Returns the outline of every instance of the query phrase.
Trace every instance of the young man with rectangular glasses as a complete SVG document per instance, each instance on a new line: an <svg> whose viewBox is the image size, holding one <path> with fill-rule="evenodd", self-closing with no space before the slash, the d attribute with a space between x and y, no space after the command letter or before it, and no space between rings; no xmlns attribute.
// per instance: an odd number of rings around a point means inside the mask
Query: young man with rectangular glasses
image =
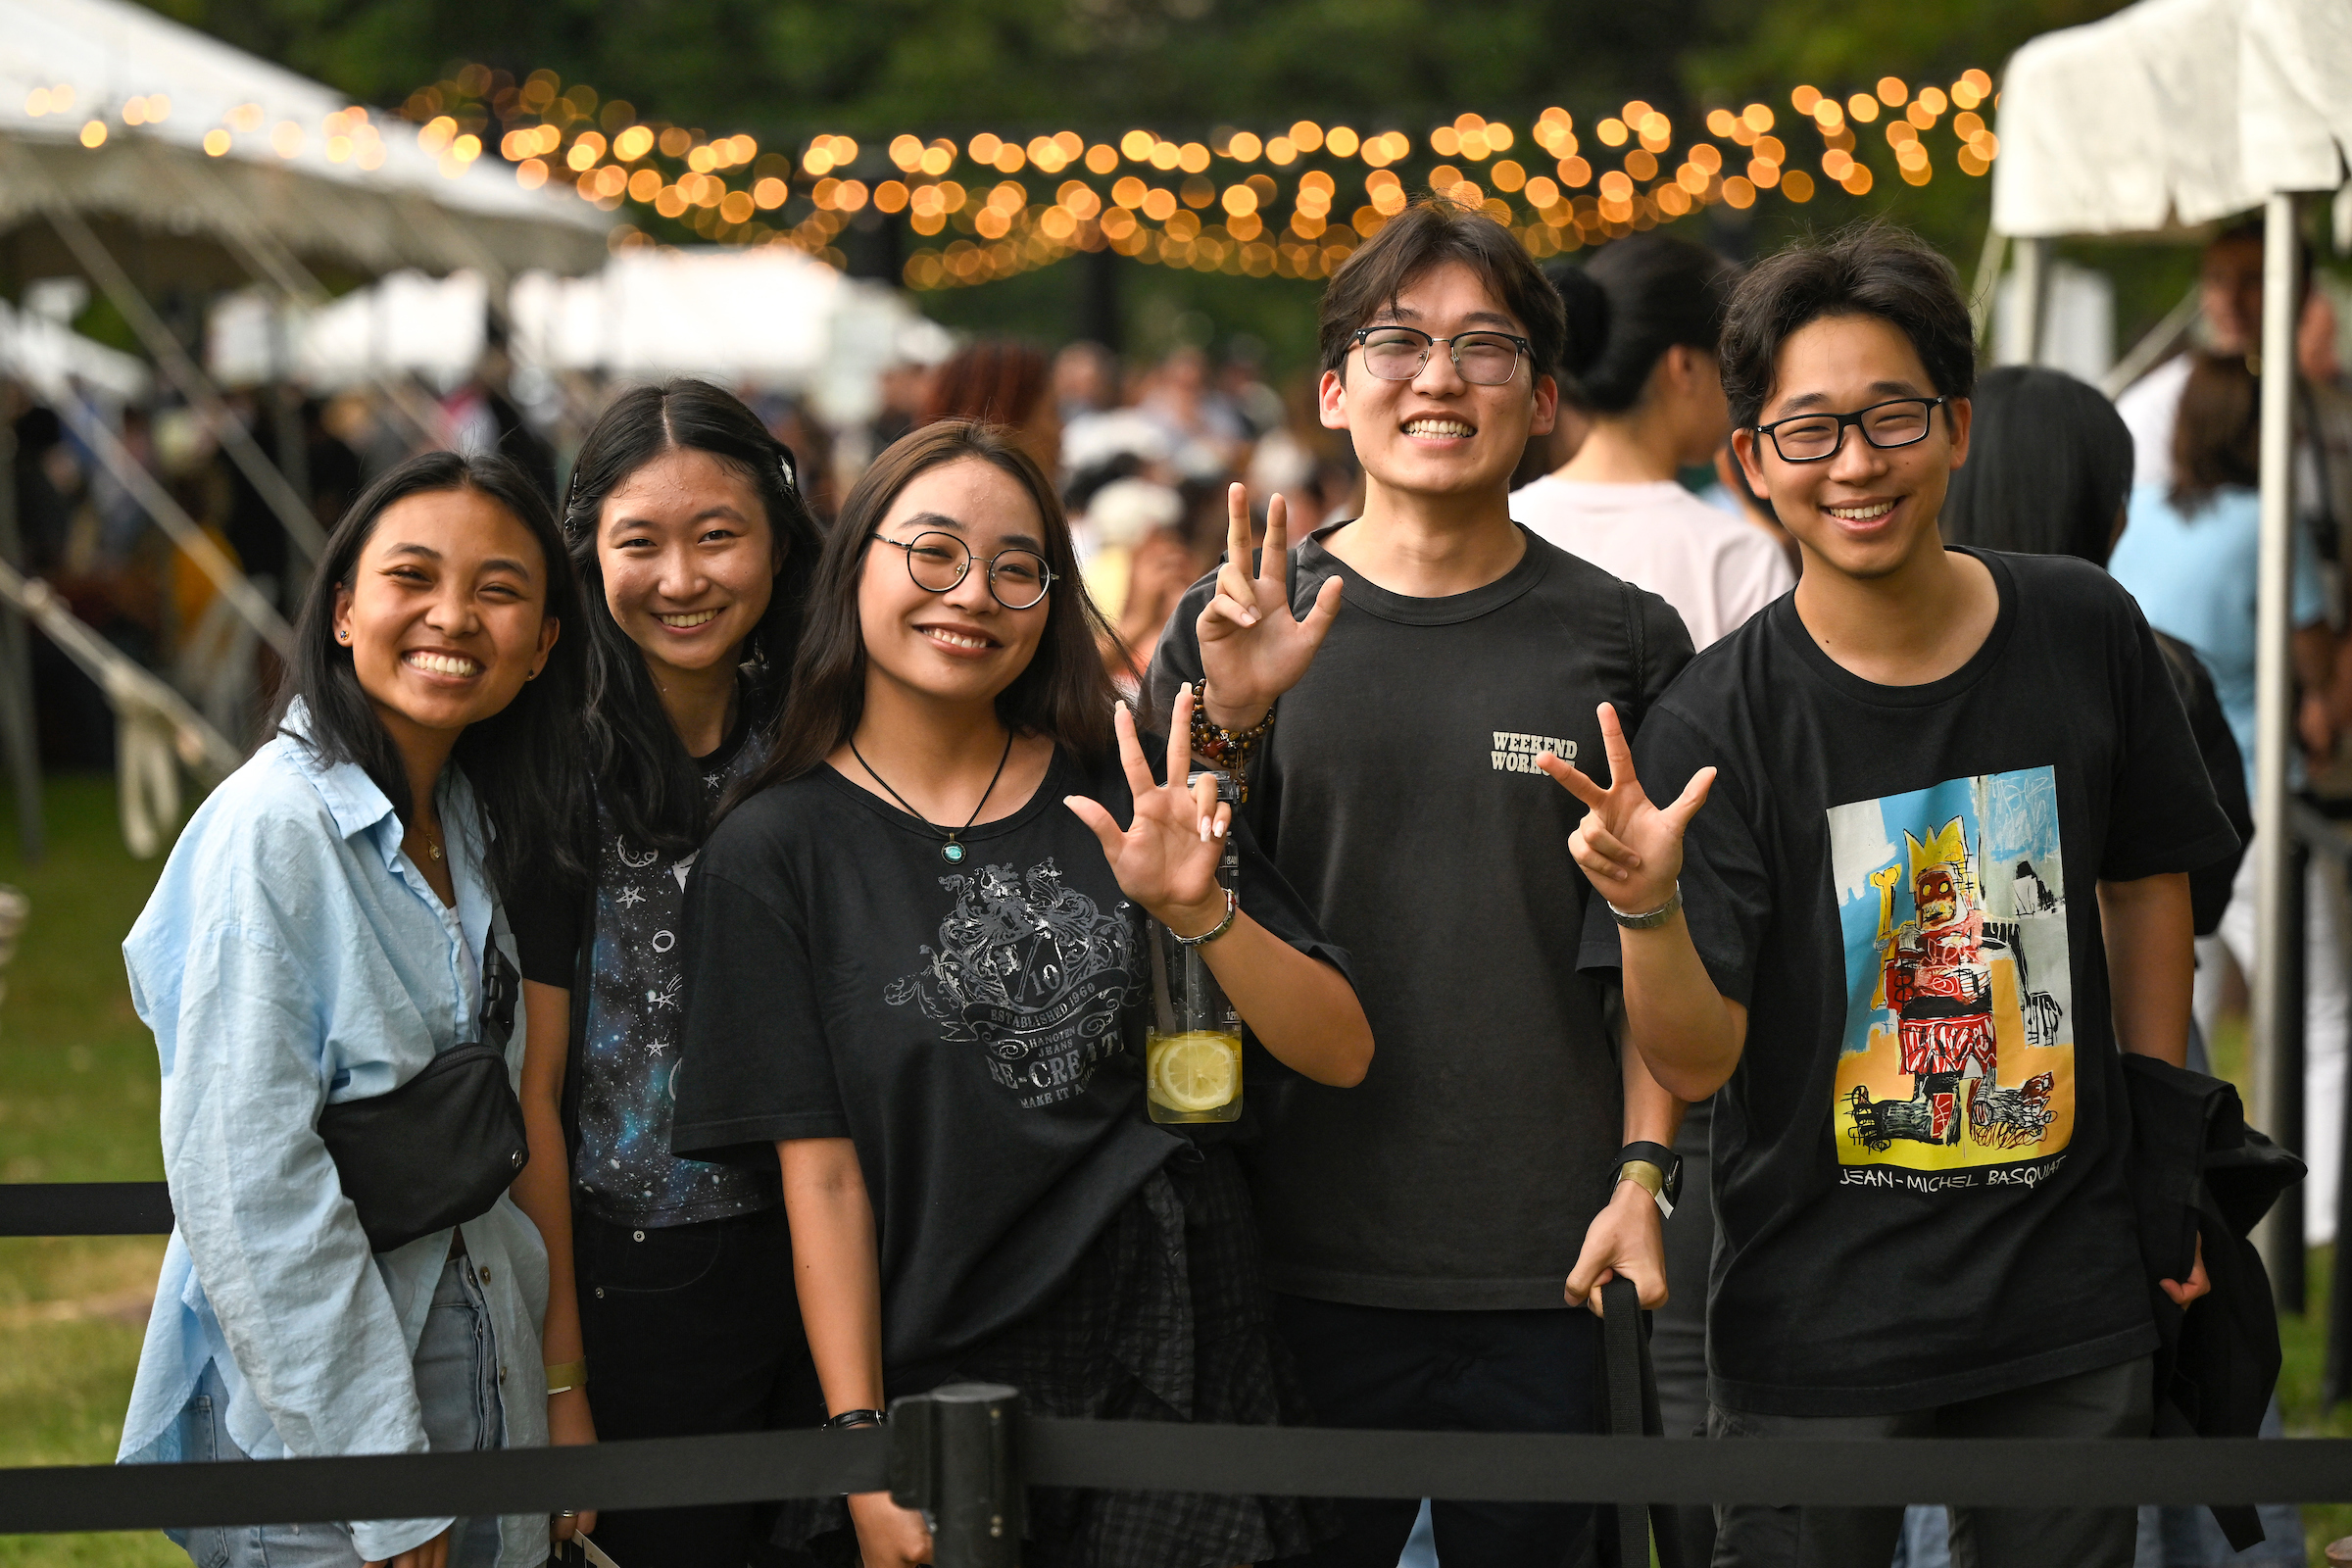
<svg viewBox="0 0 2352 1568"><path fill-rule="evenodd" d="M1252 1079L1251 1103L1273 1109L1250 1162L1278 1325L1301 1365L1318 1420L1340 1426L1590 1433L1598 1419L1597 1286L1622 1273L1650 1305L1663 1298L1659 1202L1670 1187L1679 1107L1609 1036L1602 985L1577 968L1589 890L1564 849L1582 810L1535 768L1546 749L1599 765L1598 703L1636 713L1655 701L1690 653L1683 624L1666 603L1544 543L1510 520L1507 484L1529 438L1551 427L1564 321L1559 298L1510 232L1476 211L1425 202L1395 218L1335 275L1321 307L1322 421L1348 433L1366 475L1362 515L1311 534L1287 561L1283 501L1270 502L1265 547L1253 574L1247 502L1235 489L1231 549L1222 571L1195 586L1168 624L1150 676L1150 711L1205 675L1203 753L1230 760L1281 701L1248 766L1253 828L1334 941L1351 952L1380 1054L1366 1083L1341 1097L1306 1082ZM1448 1568L1567 1568L1591 1536L1587 1506L1437 1503L1436 1547ZM1418 1512L1416 1499L1344 1503L1345 1534L1309 1559L1320 1568L1394 1568Z"/></svg>
<svg viewBox="0 0 2352 1568"><path fill-rule="evenodd" d="M1631 1041L1661 1084L1691 1100L1721 1089L1713 1133L1718 1238L1710 1289L1710 1433L1718 1438L2147 1437L2152 1425L2153 1308L2127 1180L2132 1126L2120 1052L2183 1060L2192 959L2187 873L2233 847L2156 643L2133 602L2101 570L2078 560L1945 548L1936 524L1949 474L1968 458L1975 334L1947 262L1907 235L1869 227L1764 261L1741 280L1730 305L1721 357L1742 467L1804 550L1799 587L1692 662L1629 747L1606 718L1611 786L1548 759L1545 769L1591 808L1571 846L1598 891L1587 965L1621 972ZM1961 1568L2128 1568L2134 1550L2132 1509L1955 1508L1952 1551ZM1718 1568L1885 1568L1901 1508L1719 1507ZM2163 1291L2180 1306L2206 1289L2201 1264Z"/></svg>

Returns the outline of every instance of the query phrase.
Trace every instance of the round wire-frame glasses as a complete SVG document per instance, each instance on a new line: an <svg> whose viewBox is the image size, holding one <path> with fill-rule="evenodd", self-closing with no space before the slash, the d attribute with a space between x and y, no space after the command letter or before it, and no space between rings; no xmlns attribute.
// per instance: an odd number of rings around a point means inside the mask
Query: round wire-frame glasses
<svg viewBox="0 0 2352 1568"><path fill-rule="evenodd" d="M917 587L936 594L948 593L963 581L976 558L962 540L945 531L927 530L905 542L874 531L868 537L905 551L908 574ZM1004 609L1017 611L1033 608L1044 599L1056 575L1040 554L1023 548L1008 548L987 559L987 576L991 593Z"/></svg>
<svg viewBox="0 0 2352 1568"><path fill-rule="evenodd" d="M1460 333L1451 338L1441 338L1409 326L1386 324L1359 328L1352 336L1362 351L1365 369L1376 378L1410 381L1422 371L1436 346L1444 344L1456 370L1465 382L1481 385L1502 385L1514 380L1520 357L1533 354L1529 339L1513 334L1486 331Z"/></svg>

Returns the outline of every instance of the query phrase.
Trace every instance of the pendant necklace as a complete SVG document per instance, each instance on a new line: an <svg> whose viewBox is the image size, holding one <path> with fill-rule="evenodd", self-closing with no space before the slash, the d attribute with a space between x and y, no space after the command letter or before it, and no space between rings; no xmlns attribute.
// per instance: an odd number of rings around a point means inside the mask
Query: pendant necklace
<svg viewBox="0 0 2352 1568"><path fill-rule="evenodd" d="M969 830L985 806L1007 763L1014 736L1008 729L1007 740L996 771L970 816L961 828L950 830L931 823L876 772L858 751L853 738L849 743L853 754L864 769L902 808L934 831L944 833L946 840L940 851L942 859L952 865L958 865L966 858L967 847L958 842L960 834Z"/></svg>

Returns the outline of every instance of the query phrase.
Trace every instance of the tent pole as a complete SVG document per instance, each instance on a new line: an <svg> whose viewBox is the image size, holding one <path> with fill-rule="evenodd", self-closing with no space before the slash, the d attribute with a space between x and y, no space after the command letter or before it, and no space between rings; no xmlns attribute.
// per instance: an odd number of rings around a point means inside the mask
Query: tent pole
<svg viewBox="0 0 2352 1568"><path fill-rule="evenodd" d="M219 546L178 505L161 483L127 453L110 427L77 398L69 398L59 413L111 475L122 485L249 625L284 659L291 660L293 648L292 629Z"/></svg>
<svg viewBox="0 0 2352 1568"><path fill-rule="evenodd" d="M2016 363L2031 367L2041 363L2048 307L2053 241L2045 237L2022 238L2016 242L2017 258L2015 271L2016 309L2023 312L2022 328L2018 336Z"/></svg>
<svg viewBox="0 0 2352 1568"><path fill-rule="evenodd" d="M323 553L324 532L279 469L262 453L243 424L225 405L218 389L188 356L116 260L76 212L61 206L51 208L47 215L54 229L131 326L166 376L213 427L224 451L279 519L296 551L315 564Z"/></svg>
<svg viewBox="0 0 2352 1568"><path fill-rule="evenodd" d="M2256 797L2254 801L2257 920L2250 1059L2254 1123L2274 1131L2287 1096L2281 1074L2302 1075L2301 1053L2292 1051L2284 1016L2304 1005L2283 944L2290 928L2290 856L2287 782L2293 698L2289 653L2292 563L2290 482L2295 213L2293 196L2279 192L2266 199L2260 406ZM2288 1235L2277 1214L2264 1224L2259 1245L2274 1280L2302 1246L2301 1234Z"/></svg>
<svg viewBox="0 0 2352 1568"><path fill-rule="evenodd" d="M21 851L25 864L39 863L44 854L42 783L32 702L29 641L24 615L13 608L0 612L0 746L4 746L15 790ZM18 449L13 419L0 418L0 555L10 566L22 566L25 560L17 514L17 491L13 476Z"/></svg>
<svg viewBox="0 0 2352 1568"><path fill-rule="evenodd" d="M1977 342L1983 346L1990 332L2000 274L2009 247L2009 238L1997 229L1988 225L1970 301Z"/></svg>

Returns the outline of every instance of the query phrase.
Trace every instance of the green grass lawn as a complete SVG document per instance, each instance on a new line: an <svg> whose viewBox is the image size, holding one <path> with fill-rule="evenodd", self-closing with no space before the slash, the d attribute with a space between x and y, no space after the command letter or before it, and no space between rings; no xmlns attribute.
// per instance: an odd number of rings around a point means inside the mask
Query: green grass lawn
<svg viewBox="0 0 2352 1568"><path fill-rule="evenodd" d="M131 1009L120 948L163 863L134 861L122 845L111 776L53 778L46 791L51 853L38 867L23 864L12 817L0 816L0 880L25 890L32 909L0 999L0 1178L8 1181L158 1179L163 1175L157 1127L159 1076L154 1044ZM163 1245L162 1239L0 1239L0 1466L107 1462L115 1453ZM0 1537L0 1565L50 1568L185 1568L186 1557L157 1535L121 1534L69 1537Z"/></svg>
<svg viewBox="0 0 2352 1568"><path fill-rule="evenodd" d="M158 1179L162 1173L157 1132L158 1071L153 1043L131 1009L119 948L160 871L161 860L133 861L122 846L111 777L63 777L47 785L51 854L39 867L23 864L11 821L0 815L0 880L25 890L33 907L0 1000L0 1181ZM107 1462L114 1456L162 1249L162 1240L135 1239L0 1239L0 1466ZM2323 1417L2318 1406L2328 1255L2313 1254L2311 1314L2282 1321L2286 1361L2279 1391L2291 1435L2352 1437L2352 1403ZM0 1568L184 1568L187 1558L156 1535L0 1538ZM2313 1563L2327 1541L2352 1534L2352 1506L2306 1509ZM2227 1073L2243 1057L2243 1031L2226 1027L2214 1054Z"/></svg>
<svg viewBox="0 0 2352 1568"><path fill-rule="evenodd" d="M2339 1403L2326 1414L2319 1407L2325 1356L2324 1332L2332 1268L2332 1249L2320 1249L2309 1253L2307 1312L2280 1317L2283 1359L2278 1395L2289 1436L2352 1438L2352 1402ZM2328 1543L2352 1535L2352 1505L2306 1506L2304 1515L2310 1563L2324 1564L2324 1548ZM2241 1094L2249 1090L2244 1066L2245 1033L2242 1017L2224 1019L2212 1044L2216 1070L2238 1084Z"/></svg>

